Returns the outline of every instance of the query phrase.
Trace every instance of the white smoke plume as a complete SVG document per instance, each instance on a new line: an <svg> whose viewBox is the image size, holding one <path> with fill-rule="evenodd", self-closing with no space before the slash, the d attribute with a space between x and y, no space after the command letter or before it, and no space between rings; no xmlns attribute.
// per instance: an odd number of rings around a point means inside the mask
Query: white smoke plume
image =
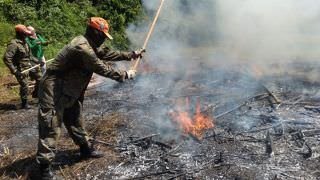
<svg viewBox="0 0 320 180"><path fill-rule="evenodd" d="M250 59L258 61L283 60L302 59L306 60L308 59L319 58L320 42L320 1L314 0L306 0L302 1L296 0L244 0L240 1L234 0L216 0L217 20L217 25L221 38L219 43L236 55L241 59Z"/></svg>
<svg viewBox="0 0 320 180"><path fill-rule="evenodd" d="M252 61L260 63L275 61L282 61L302 59L305 60L316 59L320 57L320 1L316 0L235 0L165 0L163 9L153 35L147 48L150 60L162 57L172 60L166 66L170 65L176 59L199 57L208 61L217 61L223 56L224 62L231 59L238 62L247 61ZM148 29L150 22L145 22L145 26L137 31L137 27L130 27L128 32L132 41L137 47L143 43L143 35ZM158 7L160 1L156 0L143 0L144 6L150 17L151 21ZM135 32L140 32L138 41Z"/></svg>
<svg viewBox="0 0 320 180"><path fill-rule="evenodd" d="M157 68L162 72L161 76L145 77L138 80L137 84L150 92L167 91L163 97L169 97L186 91L183 85L192 77L199 75L199 78L191 79L192 83L202 80L208 86L213 80L236 79L242 84L243 88L228 89L224 84L214 85L213 89L220 88L224 89L226 96L213 97L212 103L229 101L224 110L232 108L240 102L245 97L249 97L256 93L261 91L261 83L267 86L270 91L279 91L284 88L302 90L306 87L302 83L296 83L297 70L291 67L291 72L287 72L291 63L298 65L307 61L317 61L320 57L320 0L314 0L193 0L165 0L163 8L147 47L146 59L148 63ZM141 47L150 25L160 3L160 0L142 0L149 20L136 25L131 25L127 32L134 48ZM268 75L281 76L285 72L288 76L285 84L289 87L278 87L270 78L266 82L262 82ZM154 110L154 121L163 127L171 126L164 123L161 113L167 111L166 107L161 106ZM310 78L319 82L320 71L311 67L309 74L302 72L301 79ZM233 70L242 72L232 78ZM146 91L140 91L141 94L146 95ZM164 77L166 71L170 72ZM183 84L178 84L180 79ZM252 75L247 76L246 72Z"/></svg>

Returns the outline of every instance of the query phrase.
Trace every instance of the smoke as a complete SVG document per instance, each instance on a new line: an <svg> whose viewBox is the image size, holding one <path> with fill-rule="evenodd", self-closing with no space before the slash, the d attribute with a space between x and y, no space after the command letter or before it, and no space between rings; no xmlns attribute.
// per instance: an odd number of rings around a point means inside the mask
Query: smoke
<svg viewBox="0 0 320 180"><path fill-rule="evenodd" d="M197 1L185 0L165 0L161 13L150 40L147 47L148 62L156 66L160 69L173 69L177 70L177 65L179 65L181 69L192 69L193 66L189 60L199 56L194 47L203 46L212 46L214 43L214 35L217 28L213 25L213 21L215 14L213 1L201 0ZM146 34L160 3L160 1L154 0L144 0L143 2L146 9L146 12L150 18L145 24L137 26L133 25L129 27L128 32L131 41L135 47L141 47ZM188 63L181 63L181 60L186 62ZM207 59L207 55L204 55L205 59Z"/></svg>
<svg viewBox="0 0 320 180"><path fill-rule="evenodd" d="M320 57L320 1L315 0L201 0L165 0L163 8L147 47L146 60L148 64L159 69L161 73L168 72L168 76L156 77L145 77L137 80L137 84L144 89L148 89L148 92L143 91L137 92L145 95L151 92L161 92L165 97L169 97L173 94L177 94L188 89L181 86L185 81L179 84L180 79L195 81L202 79L210 84L211 79L224 81L224 78L233 76L228 71L238 70L242 67L249 67L249 71L253 70L254 74L262 76L266 72L271 73L288 70L285 65L292 61L304 62L308 60L315 60ZM161 0L142 0L148 19L140 24L129 26L127 33L135 49L141 47ZM240 87L233 91L223 84L224 90L228 97L222 97L211 101L226 101L229 97L231 109L238 102L231 100L240 97L251 96L256 89L247 87L256 80L251 77L233 77L243 84L250 84L244 88ZM155 121L164 128L172 125L163 123L163 114L168 111L167 107L158 107L154 111ZM281 64L277 69L270 69L270 64L274 63ZM313 70L312 77L319 77L319 70ZM197 79L191 79L198 73L204 71ZM256 84L256 88L260 88L261 84Z"/></svg>
<svg viewBox="0 0 320 180"><path fill-rule="evenodd" d="M240 1L234 0L216 0L217 20L217 27L221 38L219 44L222 48L226 48L228 52L235 55L240 59L259 61L279 61L297 59L306 59L319 58L320 42L320 10L320 1L314 0L307 0L303 1L295 0L284 0L280 1L274 0L244 0Z"/></svg>
<svg viewBox="0 0 320 180"><path fill-rule="evenodd" d="M284 61L300 59L307 60L319 58L320 42L320 1L316 0L306 0L302 1L298 0L240 0L200 0L196 1L188 0L165 0L164 6L154 32L147 48L150 60L162 57L165 59L170 59L172 63L165 62L166 66L170 66L177 59L200 57L202 59L206 59L209 64L213 61L217 61L223 58L224 62L228 61L244 62L253 61L259 64L272 61ZM133 26L129 28L128 33L133 43L138 46L143 44L143 38L137 39L137 31L140 33L138 37L144 37L151 21L159 5L160 1L156 0L144 0L143 3L150 20L138 28Z"/></svg>

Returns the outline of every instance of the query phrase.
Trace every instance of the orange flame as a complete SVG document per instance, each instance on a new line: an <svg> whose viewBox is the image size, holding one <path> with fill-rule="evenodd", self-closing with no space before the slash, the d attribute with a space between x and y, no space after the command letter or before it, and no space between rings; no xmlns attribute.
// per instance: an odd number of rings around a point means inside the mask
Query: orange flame
<svg viewBox="0 0 320 180"><path fill-rule="evenodd" d="M185 101L185 106L184 104L185 109L181 108L181 106L178 107L176 111L170 113L171 118L175 121L184 132L185 133L190 133L200 139L201 139L204 132L204 130L209 129L214 127L213 120L212 118L208 116L201 112L200 102L198 99L196 106L196 111L193 117L190 116L189 112L185 111L189 109L189 104L190 102L188 98ZM182 102L178 102L179 105Z"/></svg>
<svg viewBox="0 0 320 180"><path fill-rule="evenodd" d="M263 72L262 68L257 65L253 64L251 66L251 72L255 78L259 78L263 76L264 73Z"/></svg>

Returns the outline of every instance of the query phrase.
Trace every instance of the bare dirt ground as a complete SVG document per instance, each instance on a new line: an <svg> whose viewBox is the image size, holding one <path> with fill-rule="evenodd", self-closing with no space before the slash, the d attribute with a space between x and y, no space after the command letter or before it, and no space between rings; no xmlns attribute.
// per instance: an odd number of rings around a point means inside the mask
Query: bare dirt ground
<svg viewBox="0 0 320 180"><path fill-rule="evenodd" d="M100 159L79 160L78 149L67 135L65 130L59 142L57 157L54 163L55 174L61 179L318 179L320 175L319 169L320 165L320 96L319 92L320 84L319 79L315 78L319 73L320 65L316 63L310 64L293 63L286 66L291 71L260 75L259 80L239 71L237 67L225 69L219 68L202 67L204 71L175 75L169 73L153 72L140 75L136 80L122 84L116 83L109 80L89 88L84 104L84 112L83 117L86 122L88 132L97 140L93 143L96 148L105 152L106 156ZM37 106L35 101L31 110L15 110L9 105L2 107L0 117L0 179L24 179L37 177L37 169L34 160L37 141ZM167 113L173 110L177 100L188 97L191 105L201 100L201 110L210 113L216 127L205 131L203 137L197 138L184 133L170 118ZM275 104L274 100L259 83L262 83L281 100L281 104ZM9 101L3 104L14 104L18 102ZM273 72L278 67L273 66ZM195 109L191 107L190 114Z"/></svg>

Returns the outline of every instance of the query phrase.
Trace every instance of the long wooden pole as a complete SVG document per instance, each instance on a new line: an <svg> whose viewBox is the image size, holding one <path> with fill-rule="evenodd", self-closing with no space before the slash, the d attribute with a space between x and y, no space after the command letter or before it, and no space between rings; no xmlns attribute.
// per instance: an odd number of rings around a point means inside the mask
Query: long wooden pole
<svg viewBox="0 0 320 180"><path fill-rule="evenodd" d="M161 2L157 11L156 16L155 16L150 28L146 38L142 47L144 49L146 49L146 47L153 31L156 23L161 11L164 1L165 0L161 0ZM131 69L136 70L138 65L141 58L139 57L138 57L135 62L133 66L132 65Z"/></svg>
<svg viewBox="0 0 320 180"><path fill-rule="evenodd" d="M34 69L40 66L40 64L36 65L32 67L21 72L22 74ZM46 61L46 63L50 62L54 60L54 58L52 59L50 59Z"/></svg>

